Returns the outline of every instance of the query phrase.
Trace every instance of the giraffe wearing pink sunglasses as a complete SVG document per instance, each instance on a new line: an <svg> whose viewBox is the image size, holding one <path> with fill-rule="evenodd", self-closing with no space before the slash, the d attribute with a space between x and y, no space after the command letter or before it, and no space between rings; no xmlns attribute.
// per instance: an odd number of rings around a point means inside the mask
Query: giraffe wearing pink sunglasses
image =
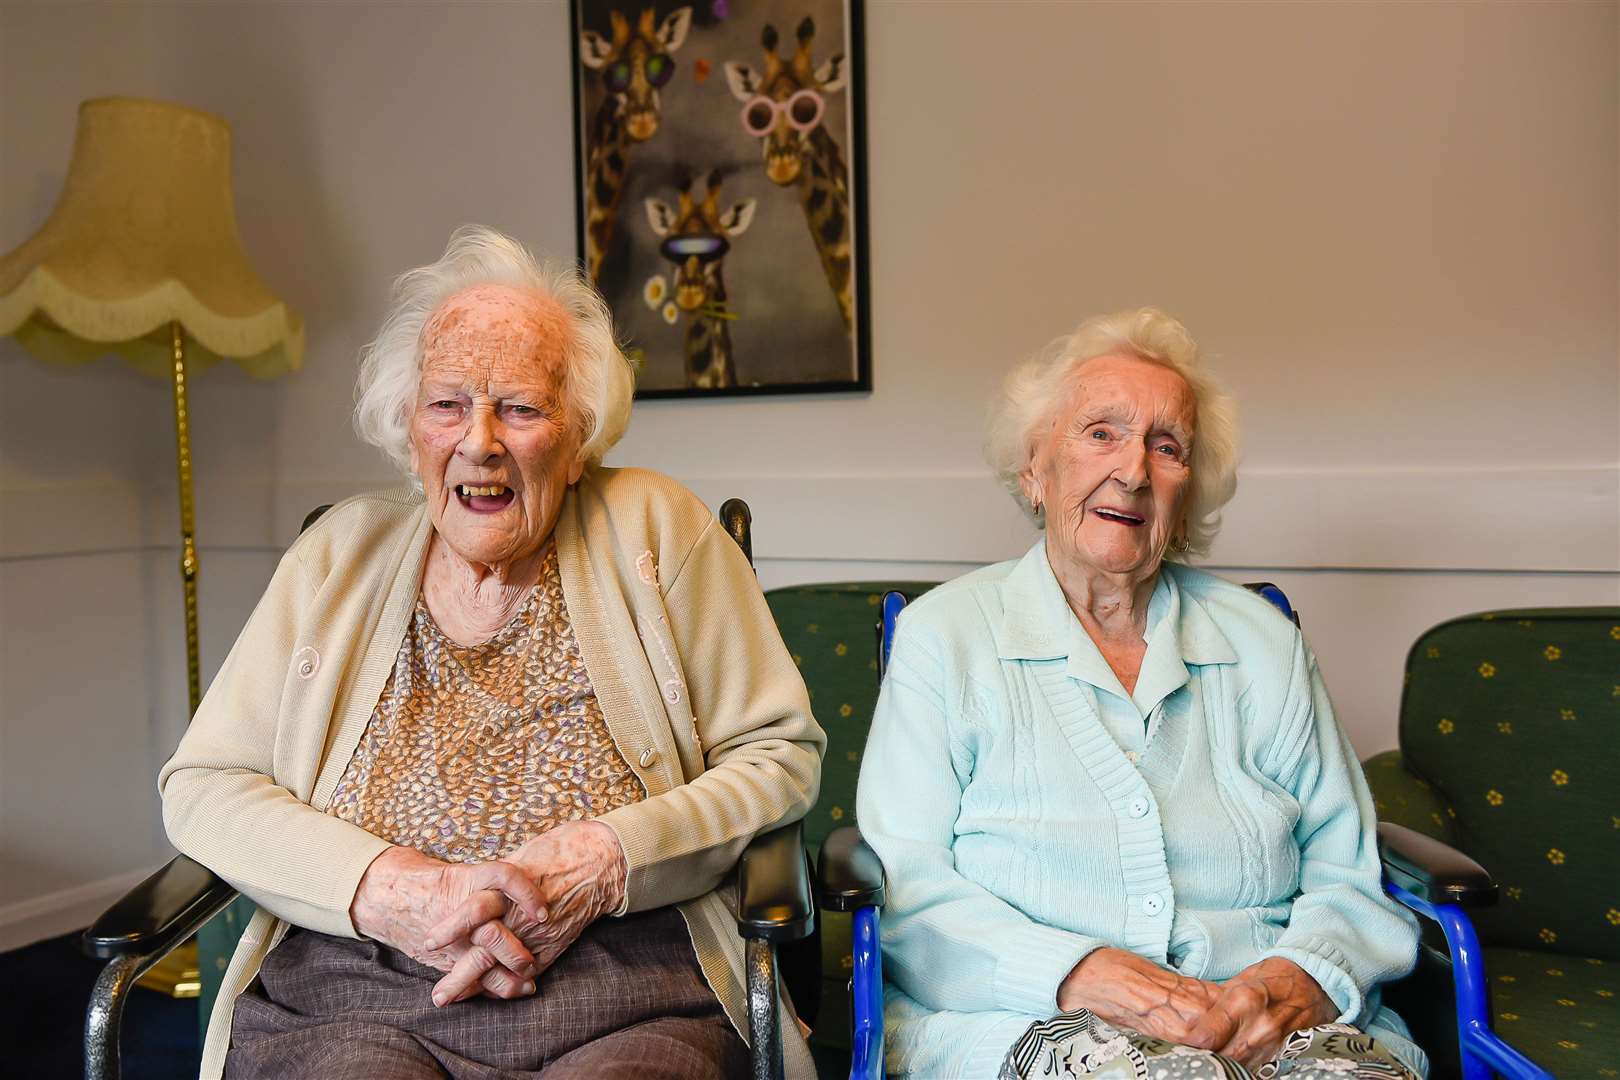
<svg viewBox="0 0 1620 1080"><path fill-rule="evenodd" d="M660 88L667 84L674 73L673 55L683 44L691 24L691 7L679 7L654 28L654 8L644 8L634 29L618 9L610 13L612 40L586 29L580 36L580 60L586 68L599 72L606 95L591 123L586 172L586 262L591 281L597 281L613 232L633 144L650 139L659 129L661 106Z"/></svg>
<svg viewBox="0 0 1620 1080"><path fill-rule="evenodd" d="M673 289L675 305L688 314L684 343L687 386L719 390L737 385L729 323L737 317L728 307L722 262L731 242L749 229L757 204L751 197L723 211L719 210L720 173L710 173L703 200L693 201L690 178L679 188L677 209L656 198L646 199L645 208L652 231L661 238L660 253L675 266Z"/></svg>
<svg viewBox="0 0 1620 1080"><path fill-rule="evenodd" d="M843 89L847 81L847 63L842 53L831 57L819 67L812 67L811 46L816 26L808 15L797 28L797 49L786 62L777 55L778 33L767 23L761 38L765 56L763 70L758 72L739 62L728 62L724 67L731 92L744 103L741 120L746 131L761 139L766 176L781 187L796 184L814 244L846 325L852 325L853 311L848 170L841 149L822 123L826 109L826 97Z"/></svg>

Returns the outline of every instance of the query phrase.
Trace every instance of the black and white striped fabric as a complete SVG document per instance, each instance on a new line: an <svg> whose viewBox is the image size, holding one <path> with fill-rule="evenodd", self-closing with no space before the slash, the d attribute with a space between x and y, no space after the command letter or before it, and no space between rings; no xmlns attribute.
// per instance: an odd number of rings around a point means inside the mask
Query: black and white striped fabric
<svg viewBox="0 0 1620 1080"><path fill-rule="evenodd" d="M1082 1077L1104 1080L1392 1080L1421 1080L1371 1036L1347 1025L1331 1024L1296 1031L1288 1036L1275 1059L1252 1069L1215 1053L1146 1036L1127 1028L1116 1028L1084 1009L1032 1024L1010 1049L997 1080L1065 1080Z"/></svg>

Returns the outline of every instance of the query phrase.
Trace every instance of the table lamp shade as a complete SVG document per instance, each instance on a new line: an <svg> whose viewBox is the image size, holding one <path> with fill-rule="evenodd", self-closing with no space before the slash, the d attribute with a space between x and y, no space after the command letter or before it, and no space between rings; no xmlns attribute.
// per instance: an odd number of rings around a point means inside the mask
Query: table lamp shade
<svg viewBox="0 0 1620 1080"><path fill-rule="evenodd" d="M115 351L145 373L167 378L173 369L172 324L177 322L187 335L187 361L195 372L228 358L255 376L269 378L298 368L304 349L303 321L269 290L250 265L238 232L231 186L231 132L224 119L175 104L127 98L102 98L81 103L72 160L57 205L41 229L17 249L0 257L0 335L13 335L28 350L45 361L79 363Z"/></svg>

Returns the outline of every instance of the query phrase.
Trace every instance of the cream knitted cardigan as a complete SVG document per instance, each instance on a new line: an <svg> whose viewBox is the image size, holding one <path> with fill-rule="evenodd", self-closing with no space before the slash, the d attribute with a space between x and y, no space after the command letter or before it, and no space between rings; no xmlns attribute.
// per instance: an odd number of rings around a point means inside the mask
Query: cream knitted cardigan
<svg viewBox="0 0 1620 1080"><path fill-rule="evenodd" d="M566 496L555 531L562 582L579 647L614 741L647 790L648 798L602 816L619 838L628 862L627 911L679 903L705 975L740 1034L748 1034L743 951L730 910L729 872L753 835L802 816L816 798L825 736L812 717L807 693L741 551L697 498L671 479L644 470L592 468ZM330 510L289 549L159 780L167 832L176 847L218 873L259 905L232 959L210 1021L200 1074L206 1080L221 1076L235 1000L290 925L355 938L348 908L366 867L389 843L324 812L380 697L415 604L432 527L420 496L407 490L351 498ZM807 1048L790 1022L782 1036L789 1075L814 1076Z"/></svg>

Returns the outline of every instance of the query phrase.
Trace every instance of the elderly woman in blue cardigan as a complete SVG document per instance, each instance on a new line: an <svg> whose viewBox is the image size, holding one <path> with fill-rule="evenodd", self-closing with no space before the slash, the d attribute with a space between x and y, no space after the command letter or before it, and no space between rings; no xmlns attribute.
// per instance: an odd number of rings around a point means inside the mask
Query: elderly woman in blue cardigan
<svg viewBox="0 0 1620 1080"><path fill-rule="evenodd" d="M1414 1076L1428 1067L1398 1016L1380 1005L1378 984L1410 970L1418 937L1414 920L1382 895L1370 795L1301 632L1265 600L1180 560L1208 551L1220 508L1235 491L1236 429L1233 405L1201 365L1196 346L1180 323L1151 308L1091 320L1009 376L990 420L987 447L993 466L1045 534L1022 559L989 567L935 589L904 612L866 752L858 796L859 825L890 875L884 927L888 1069L925 1078L1097 1075L1131 1077Z"/></svg>

